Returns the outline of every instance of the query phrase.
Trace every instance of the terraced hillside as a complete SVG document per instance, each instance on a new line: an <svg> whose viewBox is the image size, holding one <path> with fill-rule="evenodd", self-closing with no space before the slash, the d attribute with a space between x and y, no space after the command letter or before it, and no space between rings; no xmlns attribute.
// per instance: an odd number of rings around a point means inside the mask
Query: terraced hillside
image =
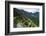
<svg viewBox="0 0 46 36"><path fill-rule="evenodd" d="M39 25L39 12L33 13L29 13L26 11L15 8L14 9L14 27L38 27Z"/></svg>

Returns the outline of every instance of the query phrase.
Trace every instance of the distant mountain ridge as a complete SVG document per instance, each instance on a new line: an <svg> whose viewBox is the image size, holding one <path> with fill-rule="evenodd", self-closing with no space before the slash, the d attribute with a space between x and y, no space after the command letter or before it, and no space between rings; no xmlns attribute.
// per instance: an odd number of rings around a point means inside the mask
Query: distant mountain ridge
<svg viewBox="0 0 46 36"><path fill-rule="evenodd" d="M39 17L39 12L35 12L35 13L30 12L30 13L21 9L19 9L15 8L14 11L15 9L14 15L15 17L16 12L26 16L29 17L33 16L34 17Z"/></svg>
<svg viewBox="0 0 46 36"><path fill-rule="evenodd" d="M29 12L26 11L22 9L17 9L17 8L14 8L14 17L13 18L14 18L14 26L17 27L16 25L18 25L19 24L19 28L21 24L24 27L26 26L26 27L36 27L39 26L39 12L32 13L32 12L29 13ZM19 24L20 23L20 24Z"/></svg>

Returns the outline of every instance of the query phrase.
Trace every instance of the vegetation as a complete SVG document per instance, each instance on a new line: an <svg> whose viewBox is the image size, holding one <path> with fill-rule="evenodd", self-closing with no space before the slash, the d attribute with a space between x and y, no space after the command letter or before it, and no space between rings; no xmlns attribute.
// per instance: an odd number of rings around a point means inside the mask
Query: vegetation
<svg viewBox="0 0 46 36"><path fill-rule="evenodd" d="M15 8L14 11L14 28L16 23L16 27L19 27L17 26L22 27L38 27L39 25L39 12L33 13L27 13L26 11Z"/></svg>

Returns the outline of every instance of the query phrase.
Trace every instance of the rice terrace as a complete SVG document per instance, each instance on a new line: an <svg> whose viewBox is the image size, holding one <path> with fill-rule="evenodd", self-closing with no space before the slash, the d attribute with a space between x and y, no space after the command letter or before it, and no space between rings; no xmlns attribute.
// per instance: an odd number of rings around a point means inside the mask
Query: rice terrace
<svg viewBox="0 0 46 36"><path fill-rule="evenodd" d="M19 27L17 28L26 27L39 27L39 12L37 10L39 9L32 9L32 12L30 8L30 11L27 7L27 9L22 9L14 8L14 18L13 16L14 20L13 18L14 22L14 26L15 28ZM34 12L34 10L35 10L35 11Z"/></svg>

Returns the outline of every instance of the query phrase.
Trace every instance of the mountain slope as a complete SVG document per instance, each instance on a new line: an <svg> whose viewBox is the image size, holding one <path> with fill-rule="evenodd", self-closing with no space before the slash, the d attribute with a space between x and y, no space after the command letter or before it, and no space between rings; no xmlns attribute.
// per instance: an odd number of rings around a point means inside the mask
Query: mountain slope
<svg viewBox="0 0 46 36"><path fill-rule="evenodd" d="M25 27L34 27L39 26L39 12L34 13L30 12L30 13L21 9L19 9L15 8L14 11L14 23L18 24L19 23L23 23L21 25Z"/></svg>

